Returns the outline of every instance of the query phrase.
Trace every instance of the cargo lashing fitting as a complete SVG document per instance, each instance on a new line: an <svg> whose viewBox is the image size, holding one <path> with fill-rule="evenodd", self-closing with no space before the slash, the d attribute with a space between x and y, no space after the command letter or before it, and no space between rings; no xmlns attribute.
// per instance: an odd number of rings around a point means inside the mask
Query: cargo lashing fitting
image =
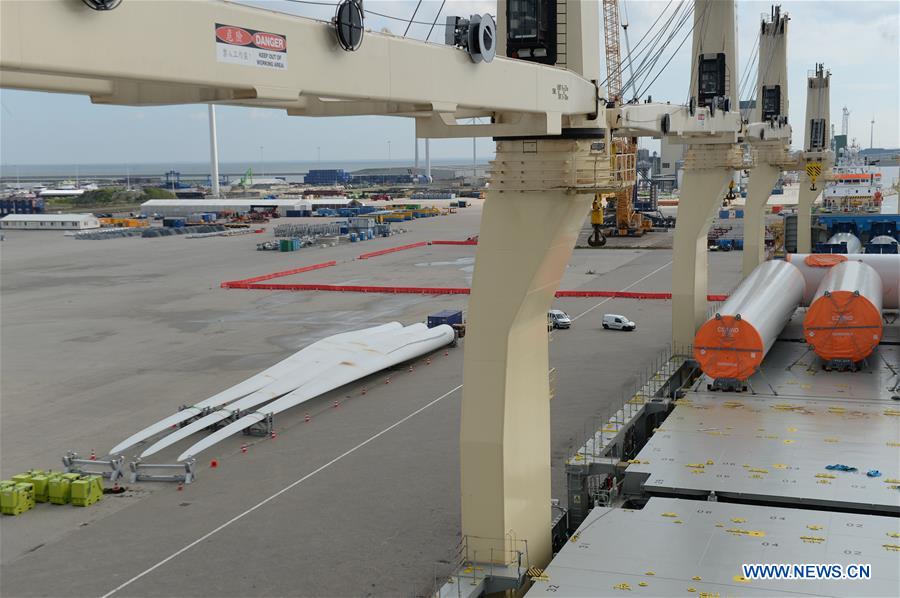
<svg viewBox="0 0 900 598"><path fill-rule="evenodd" d="M243 435L262 437L270 437L274 430L274 414L267 414L265 419L248 427L243 430ZM244 413L239 415L240 418L247 413Z"/></svg>
<svg viewBox="0 0 900 598"><path fill-rule="evenodd" d="M124 456L113 457L103 460L98 460L84 459L80 458L77 452L70 451L63 456L62 460L66 473L76 473L84 476L93 475L101 475L114 483L120 479L124 478Z"/></svg>
<svg viewBox="0 0 900 598"><path fill-rule="evenodd" d="M139 481L170 481L188 484L192 483L196 477L195 470L195 458L190 458L182 463L168 464L155 464L143 463L138 457L135 461L129 462L129 467L131 471L130 478L130 483L135 483ZM174 473L165 474L161 473L149 473L153 469L173 471Z"/></svg>

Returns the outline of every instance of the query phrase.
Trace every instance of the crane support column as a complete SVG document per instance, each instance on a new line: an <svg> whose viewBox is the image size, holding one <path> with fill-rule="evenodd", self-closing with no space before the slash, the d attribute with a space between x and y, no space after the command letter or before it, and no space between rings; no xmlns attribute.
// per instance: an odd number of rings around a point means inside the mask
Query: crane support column
<svg viewBox="0 0 900 598"><path fill-rule="evenodd" d="M684 173L673 246L672 322L673 328L673 343L677 346L686 346L692 344L697 328L706 320L707 300L707 270L708 260L707 237L711 223L734 170L741 167L742 153L738 146L701 145L688 147L685 158Z"/></svg>
<svg viewBox="0 0 900 598"><path fill-rule="evenodd" d="M812 224L811 213L813 205L822 192L822 187L820 183L815 189L811 189L812 185L809 178L804 173L800 178L799 182L800 186L797 213L797 253L811 253L811 228Z"/></svg>
<svg viewBox="0 0 900 598"><path fill-rule="evenodd" d="M747 197L744 209L744 241L742 258L743 264L742 273L745 278L765 259L765 208L773 188L781 173L781 169L769 164L760 163L751 171L748 183Z"/></svg>
<svg viewBox="0 0 900 598"><path fill-rule="evenodd" d="M673 249L673 309L672 316L673 344L685 346L692 344L697 329L705 320L707 304L707 236L712 220L735 169L743 168L742 153L732 133L718 138L713 136L695 144L688 140ZM734 1L696 0L694 4L691 81L691 107L710 109L710 116L717 111L727 113L738 108L735 27L735 8ZM691 108L691 116L705 123L707 115Z"/></svg>
<svg viewBox="0 0 900 598"><path fill-rule="evenodd" d="M757 153L756 166L750 172L744 218L743 276L747 277L765 258L765 208L772 190L784 167L792 167L796 160L789 152L792 129L788 124L789 106L787 67L787 39L789 16L781 11L780 6L773 6L768 18L764 17L760 24L759 61L755 96L757 100L747 132L747 139Z"/></svg>
<svg viewBox="0 0 900 598"><path fill-rule="evenodd" d="M811 208L824 187L824 179L834 162L834 154L830 147L830 72L825 69L823 64L816 64L814 71L808 73L804 147L797 166L801 174L798 205L797 228L797 252L809 253L811 249Z"/></svg>
<svg viewBox="0 0 900 598"><path fill-rule="evenodd" d="M480 562L508 563L516 561L515 551L527 546L528 562L535 567L548 563L551 556L550 427L547 313L564 272L593 197L593 190L577 189L586 172L609 174L609 157L605 154L591 157L591 140L499 140L491 183L484 206L467 322L461 429L462 532L467 539L470 558Z"/></svg>

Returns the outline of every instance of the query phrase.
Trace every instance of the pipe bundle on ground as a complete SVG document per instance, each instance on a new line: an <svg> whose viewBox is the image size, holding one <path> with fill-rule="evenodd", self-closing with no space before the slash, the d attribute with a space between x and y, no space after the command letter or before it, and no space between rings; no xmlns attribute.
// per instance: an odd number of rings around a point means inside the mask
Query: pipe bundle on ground
<svg viewBox="0 0 900 598"><path fill-rule="evenodd" d="M883 334L882 313L882 279L874 268L861 262L848 260L831 267L821 282L804 319L804 337L819 357L826 361L845 360L855 363L868 357L879 343Z"/></svg>
<svg viewBox="0 0 900 598"><path fill-rule="evenodd" d="M745 381L757 371L763 359L798 306L803 296L805 282L799 270L790 263L782 261L768 261L761 264L742 281L720 308L715 316L702 325L696 334L694 342L694 356L704 373L714 379Z"/></svg>

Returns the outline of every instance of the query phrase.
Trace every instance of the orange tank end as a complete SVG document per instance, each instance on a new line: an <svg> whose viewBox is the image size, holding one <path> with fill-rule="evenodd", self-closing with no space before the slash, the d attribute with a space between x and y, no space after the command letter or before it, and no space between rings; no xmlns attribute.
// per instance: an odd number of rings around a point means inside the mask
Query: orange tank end
<svg viewBox="0 0 900 598"><path fill-rule="evenodd" d="M746 380L756 372L764 358L764 346L761 336L754 326L748 322L732 316L725 315L718 318L711 319L702 325L695 335L694 346L694 356L704 373L714 379L725 379Z"/></svg>
<svg viewBox="0 0 900 598"><path fill-rule="evenodd" d="M825 360L847 360L858 362L869 356L882 339L883 327L881 312L866 297L844 290L838 290L815 300L808 309L804 322L804 337L818 356Z"/></svg>
<svg viewBox="0 0 900 598"><path fill-rule="evenodd" d="M847 255L837 254L809 254L805 259L805 264L812 267L831 267L840 263L848 260Z"/></svg>

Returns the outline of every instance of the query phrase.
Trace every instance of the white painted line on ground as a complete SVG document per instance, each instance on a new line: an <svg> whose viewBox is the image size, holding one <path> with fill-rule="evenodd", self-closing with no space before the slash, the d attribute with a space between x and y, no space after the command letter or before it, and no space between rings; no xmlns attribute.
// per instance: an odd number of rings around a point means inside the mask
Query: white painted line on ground
<svg viewBox="0 0 900 598"><path fill-rule="evenodd" d="M451 390L437 398L362 442L311 472L298 479L279 491L239 514L162 560L103 595L101 598L108 598L162 566L234 523L329 467L412 418L462 388L462 383Z"/></svg>
<svg viewBox="0 0 900 598"><path fill-rule="evenodd" d="M666 264L641 278L622 289L617 292L625 292L632 288L643 281L671 265L673 261L669 260ZM572 318L572 321L575 321L614 298L615 297L610 297L603 300L580 314Z"/></svg>

